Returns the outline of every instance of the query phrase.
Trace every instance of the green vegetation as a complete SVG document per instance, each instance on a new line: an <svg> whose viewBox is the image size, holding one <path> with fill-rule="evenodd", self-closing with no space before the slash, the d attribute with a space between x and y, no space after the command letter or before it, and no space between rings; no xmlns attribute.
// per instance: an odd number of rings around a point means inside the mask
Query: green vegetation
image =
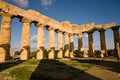
<svg viewBox="0 0 120 80"><path fill-rule="evenodd" d="M1 79L3 74L4 76L6 72L9 73L9 77L13 77L12 78L11 80L15 80L13 79L18 80L70 80L76 77L77 77L86 70L87 70L94 66L94 64L90 63L81 63L78 61L73 60L75 61L73 61L68 59L60 60L47 60L49 59L41 60L36 60L32 59L32 60L25 61L23 62L19 62L21 63L13 66L10 66L10 67L2 71L4 72L0 73L1 76L0 77ZM8 65L12 64L13 63L8 63ZM7 74L6 76L8 76Z"/></svg>

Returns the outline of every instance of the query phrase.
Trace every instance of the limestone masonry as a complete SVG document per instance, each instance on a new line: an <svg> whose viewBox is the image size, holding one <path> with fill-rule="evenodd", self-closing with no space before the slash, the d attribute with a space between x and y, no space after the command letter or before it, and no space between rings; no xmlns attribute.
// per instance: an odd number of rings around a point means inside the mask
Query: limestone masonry
<svg viewBox="0 0 120 80"><path fill-rule="evenodd" d="M58 34L58 58L68 57L73 58L74 56L74 41L73 36L76 35L78 36L78 49L79 53L83 53L83 57L86 56L87 53L92 54L90 55L94 54L94 50L93 35L94 31L99 31L100 35L101 47L101 52L100 56L103 57L108 55L107 53L105 31L106 30L110 27L113 31L114 39L115 50L117 54L118 52L118 57L120 57L120 41L119 30L120 26L116 26L115 23L105 24L101 24L95 25L95 23L86 24L82 25L72 24L68 21L62 22L57 21L38 12L33 10L24 10L15 6L0 0L0 15L2 18L2 20L0 30L0 62L2 62L6 61L10 59L10 50L11 30L12 24L11 22L14 17L16 17L20 19L20 21L23 25L22 33L21 52L20 59L23 60L27 60L31 57L29 57L30 51L30 29L31 23L35 23L35 24L38 29L37 55L36 58L39 59L44 59L44 52L43 54L44 46L44 30L45 26L48 30L49 32L49 38L48 45L49 53L48 58L50 59L54 59L55 57L54 52L55 48L54 39L54 32L56 31ZM82 38L82 33L84 33L84 32L88 33L88 44L89 48L88 52L84 51L83 52ZM63 43L62 39L62 35L64 35L64 50L62 47L62 43ZM69 40L70 37L70 42Z"/></svg>

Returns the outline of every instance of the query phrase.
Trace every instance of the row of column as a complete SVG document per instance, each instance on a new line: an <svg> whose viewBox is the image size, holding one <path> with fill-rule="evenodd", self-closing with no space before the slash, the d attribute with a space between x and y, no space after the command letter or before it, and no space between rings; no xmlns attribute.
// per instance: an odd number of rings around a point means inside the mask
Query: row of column
<svg viewBox="0 0 120 80"><path fill-rule="evenodd" d="M58 58L63 58L63 56L66 57L73 57L74 45L73 41L73 37L72 33L70 36L68 33L64 33L64 56L63 53L62 42L63 44L62 40L62 36L63 32L58 30L57 32L58 34ZM21 55L20 56L21 60L25 60L29 59L30 51L30 27L31 21L27 19L23 18L21 21L23 24L22 39L21 50L22 48L21 53ZM38 34L37 38L38 36L37 40L38 38L37 43L37 59L44 59L44 29L45 25L38 23L36 25L38 29ZM50 59L54 59L55 57L54 53L55 49L54 38L54 32L55 30L51 27L49 27L47 28L49 32L48 47L48 53L49 51L48 58ZM70 37L70 53L69 50L69 35Z"/></svg>
<svg viewBox="0 0 120 80"><path fill-rule="evenodd" d="M9 14L5 13L1 13L2 18L2 22L0 32L0 62L2 62L8 60L9 60L10 56L9 50L10 52L11 29L11 21L13 16ZM62 58L64 52L64 57L72 57L70 58L74 57L73 50L74 52L73 34L63 33L63 32L58 30L57 33L58 31L58 58ZM31 22L29 19L23 18L22 17L21 21L23 24L22 36L21 49L21 54L20 56L21 60L25 60L29 59L30 51L30 28L32 20ZM35 25L38 27L38 31L37 54L37 59L43 59L44 53L43 55L44 51L44 25L39 23ZM54 48L55 50L54 41L54 29L50 27L48 28L49 32L49 43L48 41L49 45L48 43L49 47L48 45L49 53L49 59L54 59ZM115 50L118 54L118 57L120 57L120 48L119 50L120 44L119 31L119 27L114 27L112 28L114 35ZM102 53L103 51L103 54L107 56L106 42L105 37L105 30L99 30L100 34L101 51ZM94 32L88 32L89 48L89 53L94 53L94 46L92 33ZM78 35L78 51L81 52L83 51L82 38L82 33L81 33L79 34ZM63 53L62 43L63 43L62 40L62 34L64 34L64 51ZM70 46L70 51L69 48L69 44ZM70 36L70 40L69 42L69 38Z"/></svg>
<svg viewBox="0 0 120 80"><path fill-rule="evenodd" d="M99 31L100 35L100 39L101 51L100 57L101 55L101 57L108 56L106 45L105 29L104 31L104 29L100 29ZM118 53L118 57L120 57L120 40L119 31L119 27L114 27L112 28L114 36L114 40L115 52ZM88 42L89 48L89 52L92 56L93 53L93 56L95 52L94 51L94 47L93 38L93 34L92 36L93 32L88 32Z"/></svg>

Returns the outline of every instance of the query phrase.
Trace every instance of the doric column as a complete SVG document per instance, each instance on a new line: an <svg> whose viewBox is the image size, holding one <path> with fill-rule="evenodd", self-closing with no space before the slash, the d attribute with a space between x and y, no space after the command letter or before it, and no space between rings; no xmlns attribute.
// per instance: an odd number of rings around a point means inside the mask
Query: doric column
<svg viewBox="0 0 120 80"><path fill-rule="evenodd" d="M30 57L30 29L31 21L25 18L22 18L21 21L23 23L22 36L21 46L21 50L20 59L23 60L28 60Z"/></svg>
<svg viewBox="0 0 120 80"><path fill-rule="evenodd" d="M114 41L115 51L118 55L119 59L120 57L120 38L119 31L119 27L114 27L112 28L114 36Z"/></svg>
<svg viewBox="0 0 120 80"><path fill-rule="evenodd" d="M91 56L94 52L94 48L93 35L92 36L93 32L88 32L88 41L89 49L89 53Z"/></svg>
<svg viewBox="0 0 120 80"><path fill-rule="evenodd" d="M68 33L64 33L64 57L69 57L69 42Z"/></svg>
<svg viewBox="0 0 120 80"><path fill-rule="evenodd" d="M74 44L73 39L74 35L72 34L70 34L70 58L73 58L74 56Z"/></svg>
<svg viewBox="0 0 120 80"><path fill-rule="evenodd" d="M57 31L58 33L58 58L63 58L63 54L62 41L62 31Z"/></svg>
<svg viewBox="0 0 120 80"><path fill-rule="evenodd" d="M54 52L55 48L54 43L54 29L50 27L48 28L49 32L49 37L48 41L49 39L48 43L48 47L49 53L48 58L50 59L54 59L55 57Z"/></svg>
<svg viewBox="0 0 120 80"><path fill-rule="evenodd" d="M82 38L82 33L79 33L78 36L78 51L81 52L83 51L83 47Z"/></svg>
<svg viewBox="0 0 120 80"><path fill-rule="evenodd" d="M39 23L35 25L38 27L37 41L37 59L43 59L44 57L44 25Z"/></svg>
<svg viewBox="0 0 120 80"><path fill-rule="evenodd" d="M105 56L103 55L108 56L107 51L106 44L105 31L106 30L103 29L99 30L100 36L100 40L101 48L102 54L101 52L101 57L103 57ZM103 52L104 52L104 53L103 54Z"/></svg>
<svg viewBox="0 0 120 80"><path fill-rule="evenodd" d="M6 61L10 59L10 49L11 35L11 27L12 15L6 13L2 13L1 17L2 16L1 30L0 33L0 62L2 62Z"/></svg>

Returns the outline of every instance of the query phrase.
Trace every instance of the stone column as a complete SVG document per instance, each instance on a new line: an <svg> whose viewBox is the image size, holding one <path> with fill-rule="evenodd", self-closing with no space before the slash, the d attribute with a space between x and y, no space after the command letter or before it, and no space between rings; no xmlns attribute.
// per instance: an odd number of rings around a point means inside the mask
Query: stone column
<svg viewBox="0 0 120 80"><path fill-rule="evenodd" d="M102 29L98 31L100 32L100 38L101 50L101 55L99 56L103 57L105 56L103 55L108 56L107 51L106 44L105 31L106 30Z"/></svg>
<svg viewBox="0 0 120 80"><path fill-rule="evenodd" d="M74 47L73 36L75 35L71 34L70 35L70 58L73 58L74 56Z"/></svg>
<svg viewBox="0 0 120 80"><path fill-rule="evenodd" d="M93 35L92 36L93 32L88 32L88 40L89 50L89 54L92 55L94 54L94 48Z"/></svg>
<svg viewBox="0 0 120 80"><path fill-rule="evenodd" d="M49 53L48 58L50 59L54 59L55 57L54 52L55 48L54 43L54 29L50 27L48 28L49 32L49 37L48 41L49 39L48 43L48 47Z"/></svg>
<svg viewBox="0 0 120 80"><path fill-rule="evenodd" d="M114 41L115 51L118 55L119 59L120 57L120 38L119 31L119 27L114 27L112 28L114 36Z"/></svg>
<svg viewBox="0 0 120 80"><path fill-rule="evenodd" d="M64 57L69 57L69 42L68 33L64 33Z"/></svg>
<svg viewBox="0 0 120 80"><path fill-rule="evenodd" d="M37 42L37 59L43 59L44 57L44 25L39 23L35 25L39 28L38 29Z"/></svg>
<svg viewBox="0 0 120 80"><path fill-rule="evenodd" d="M57 31L58 33L58 58L63 58L63 54L62 41L62 31Z"/></svg>
<svg viewBox="0 0 120 80"><path fill-rule="evenodd" d="M0 62L2 62L6 61L10 59L10 49L11 35L11 27L12 15L5 13L4 13L0 16L2 16L1 28L0 35Z"/></svg>
<svg viewBox="0 0 120 80"><path fill-rule="evenodd" d="M83 47L82 38L82 33L79 33L78 36L78 51L81 53L83 51Z"/></svg>
<svg viewBox="0 0 120 80"><path fill-rule="evenodd" d="M25 18L22 18L21 21L23 23L22 36L21 49L20 59L23 60L28 60L30 57L30 29L31 21Z"/></svg>

